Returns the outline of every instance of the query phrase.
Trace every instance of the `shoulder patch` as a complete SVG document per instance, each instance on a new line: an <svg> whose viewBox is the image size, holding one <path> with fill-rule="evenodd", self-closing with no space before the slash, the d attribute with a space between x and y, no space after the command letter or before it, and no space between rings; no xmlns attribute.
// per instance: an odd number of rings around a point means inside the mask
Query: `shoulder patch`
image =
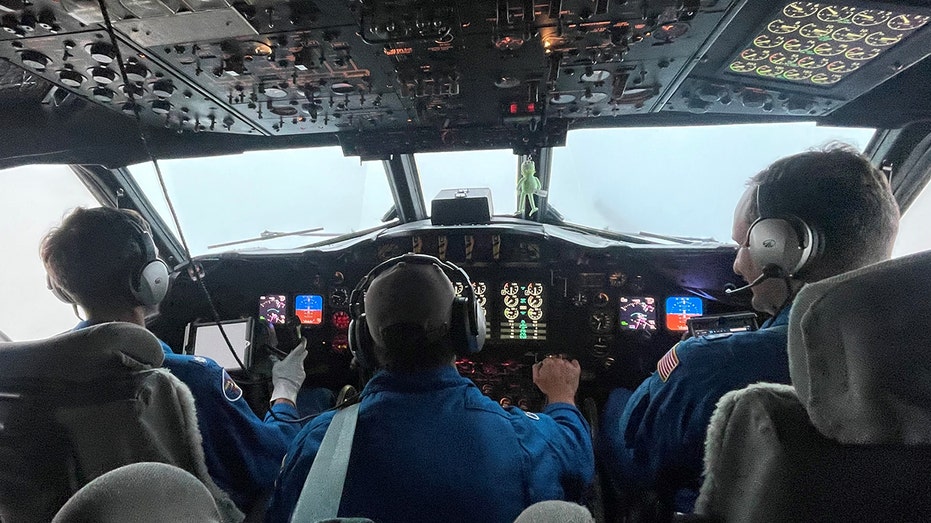
<svg viewBox="0 0 931 523"><path fill-rule="evenodd" d="M229 402L234 402L240 399L243 395L243 391L228 373L224 368L221 374L221 385L224 395Z"/></svg>
<svg viewBox="0 0 931 523"><path fill-rule="evenodd" d="M194 356L192 360L200 364L205 365L207 362L206 358L205 358L201 356Z"/></svg>
<svg viewBox="0 0 931 523"><path fill-rule="evenodd" d="M667 381L672 372L676 369L679 364L679 359L676 350L678 343L677 343L661 358L657 364L657 372L663 382Z"/></svg>

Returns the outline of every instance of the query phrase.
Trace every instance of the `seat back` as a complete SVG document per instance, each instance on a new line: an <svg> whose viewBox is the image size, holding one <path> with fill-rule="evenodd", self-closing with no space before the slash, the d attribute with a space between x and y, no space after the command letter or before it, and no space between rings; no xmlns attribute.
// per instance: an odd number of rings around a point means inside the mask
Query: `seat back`
<svg viewBox="0 0 931 523"><path fill-rule="evenodd" d="M727 521L883 520L916 521L931 518L931 414L931 365L926 353L931 346L931 278L931 251L863 268L804 287L794 301L789 328L789 359L793 386L758 384L723 396L711 421L706 442L705 479L695 511L701 515Z"/></svg>
<svg viewBox="0 0 931 523"><path fill-rule="evenodd" d="M0 520L21 522L48 521L73 493L98 476L124 465L145 460L172 464L192 473L209 488L228 520L240 520L242 516L229 499L211 480L206 469L192 396L188 388L166 370L160 368L164 355L158 340L143 328L128 323L109 323L95 326L44 340L0 344Z"/></svg>
<svg viewBox="0 0 931 523"><path fill-rule="evenodd" d="M51 523L118 523L143 520L149 523L173 523L180 522L219 523L223 521L212 495L200 480L185 470L168 464L153 462L143 462L123 466L97 477L75 493L54 517Z"/></svg>

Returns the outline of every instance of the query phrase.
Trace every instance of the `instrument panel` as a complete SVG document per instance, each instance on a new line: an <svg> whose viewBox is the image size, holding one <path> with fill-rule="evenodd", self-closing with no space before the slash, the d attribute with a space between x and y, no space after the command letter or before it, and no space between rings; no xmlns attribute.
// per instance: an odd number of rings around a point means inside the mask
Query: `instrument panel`
<svg viewBox="0 0 931 523"><path fill-rule="evenodd" d="M689 318L708 312L733 312L740 304L726 303L710 289L695 288L682 284L702 280L694 275L729 271L734 251L728 248L706 248L687 253L692 262L682 264L683 249L668 250L594 247L533 233L476 229L452 233L441 230L365 240L335 252L309 252L294 256L276 255L253 256L234 255L202 260L213 297L224 318L255 317L276 329L278 339L296 339L296 331L309 340L310 355L305 363L310 381L334 388L357 380L349 352L350 298L357 282L374 266L391 257L408 252L436 255L463 268L470 278L476 300L485 313L486 337L483 352L457 360L457 368L500 404L539 410L544 399L531 381L530 365L549 354L562 354L580 361L583 369L583 387L606 391L619 385L634 386L655 369L655 362L680 338ZM194 283L179 277L162 310L166 320L186 323L207 317ZM461 294L467 283L454 280L455 290ZM710 284L720 290L726 281Z"/></svg>

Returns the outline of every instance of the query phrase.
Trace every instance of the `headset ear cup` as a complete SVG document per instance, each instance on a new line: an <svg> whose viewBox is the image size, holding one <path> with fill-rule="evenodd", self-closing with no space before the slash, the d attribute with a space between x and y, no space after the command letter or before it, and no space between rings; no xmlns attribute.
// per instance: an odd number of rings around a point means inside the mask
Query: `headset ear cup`
<svg viewBox="0 0 931 523"><path fill-rule="evenodd" d="M363 312L358 318L351 320L349 328L349 344L350 350L360 366L366 370L375 370L377 367L377 359L374 352L374 341L368 329L366 318Z"/></svg>
<svg viewBox="0 0 931 523"><path fill-rule="evenodd" d="M472 302L464 297L456 297L453 302L450 326L450 340L457 355L463 356L479 352L484 344L485 336L485 324L483 311L477 302ZM470 311L470 307L475 308L474 312ZM474 316L476 323L471 323ZM478 334L473 334L474 330Z"/></svg>
<svg viewBox="0 0 931 523"><path fill-rule="evenodd" d="M761 269L772 267L778 268L782 274L790 276L796 273L802 262L805 249L799 247L803 244L799 233L789 220L779 218L760 218L753 223L748 233L748 248L749 254L755 265Z"/></svg>
<svg viewBox="0 0 931 523"><path fill-rule="evenodd" d="M135 280L131 282L131 291L133 296L137 302L143 305L148 306L156 305L161 302L167 293L169 284L169 272L166 264L160 260L156 259L146 264L139 273Z"/></svg>

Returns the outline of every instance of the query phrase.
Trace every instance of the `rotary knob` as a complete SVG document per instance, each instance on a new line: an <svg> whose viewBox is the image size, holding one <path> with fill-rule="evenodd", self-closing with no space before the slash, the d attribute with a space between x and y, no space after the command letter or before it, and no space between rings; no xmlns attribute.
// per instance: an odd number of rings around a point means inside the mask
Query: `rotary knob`
<svg viewBox="0 0 931 523"><path fill-rule="evenodd" d="M110 103L113 99L115 95L114 91L107 88L98 86L93 89L92 93L92 97L97 101L101 103Z"/></svg>
<svg viewBox="0 0 931 523"><path fill-rule="evenodd" d="M174 93L175 89L171 80L167 79L168 80L160 80L156 82L153 86L153 94L160 98L168 98Z"/></svg>
<svg viewBox="0 0 931 523"><path fill-rule="evenodd" d="M38 71L44 71L51 61L47 56L39 52L30 50L22 51L21 58L23 65Z"/></svg>
<svg viewBox="0 0 931 523"><path fill-rule="evenodd" d="M92 58L99 63L106 64L112 63L116 56L116 52L114 48L110 43L104 42L97 42L90 45L88 51Z"/></svg>
<svg viewBox="0 0 931 523"><path fill-rule="evenodd" d="M131 82L140 83L145 81L149 75L149 70L144 65L136 63L130 63L125 65L125 70L127 77Z"/></svg>
<svg viewBox="0 0 931 523"><path fill-rule="evenodd" d="M157 100L152 103L152 111L156 114L163 115L167 115L170 111L172 107L171 103L166 100Z"/></svg>
<svg viewBox="0 0 931 523"><path fill-rule="evenodd" d="M69 87L75 88L79 87L85 81L85 77L76 71L67 69L59 72L59 79L62 84Z"/></svg>
<svg viewBox="0 0 931 523"><path fill-rule="evenodd" d="M91 71L91 76L93 80L100 84L109 84L116 80L117 76L115 72L108 68L103 66L96 66Z"/></svg>

